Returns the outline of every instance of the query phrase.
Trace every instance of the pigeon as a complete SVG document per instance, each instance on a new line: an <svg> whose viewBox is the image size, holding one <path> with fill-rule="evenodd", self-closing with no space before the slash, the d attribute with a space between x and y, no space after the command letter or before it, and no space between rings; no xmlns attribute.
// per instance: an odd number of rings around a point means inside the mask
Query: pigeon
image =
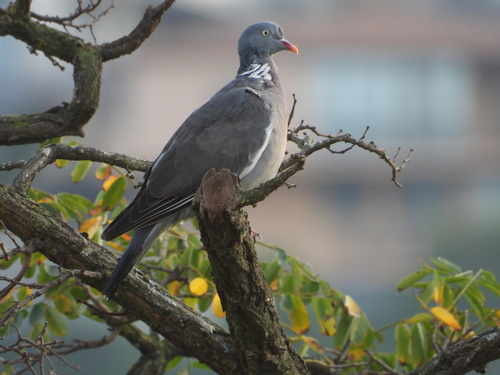
<svg viewBox="0 0 500 375"><path fill-rule="evenodd" d="M101 235L103 240L108 241L134 229L132 238L102 292L108 299L112 297L123 280L165 230L174 226L183 220L195 217L192 201L206 172L212 169L228 169L238 175L243 189L251 189L275 176L284 156L287 139L287 113L285 97L272 56L278 52L287 50L298 54L297 47L284 39L283 30L278 24L271 22L261 22L249 26L242 34L238 42L238 51L240 62L236 77L221 89L202 106L191 114L177 130L144 176L142 186L133 200L107 227Z"/></svg>

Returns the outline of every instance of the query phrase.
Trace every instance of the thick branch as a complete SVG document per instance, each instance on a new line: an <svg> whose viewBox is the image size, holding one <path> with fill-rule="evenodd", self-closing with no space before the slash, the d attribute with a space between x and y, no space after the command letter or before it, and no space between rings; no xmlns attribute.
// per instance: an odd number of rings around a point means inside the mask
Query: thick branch
<svg viewBox="0 0 500 375"><path fill-rule="evenodd" d="M0 145L8 145L32 143L39 143L51 138L70 135L83 136L83 126L89 121L96 111L99 102L102 67L102 62L122 56L133 52L149 37L159 24L162 16L173 4L174 0L168 0L154 7L149 7L146 11L142 20L130 34L113 42L96 47L89 44L85 44L83 40L48 26L29 18L30 0L19 0L6 10L0 8L0 36L10 35L28 45L34 53L41 51L56 65L55 57L73 65L74 95L70 104L64 103L45 112L36 114L8 115L0 116Z"/></svg>
<svg viewBox="0 0 500 375"><path fill-rule="evenodd" d="M0 36L4 36L9 35L23 42L27 45L31 47L34 52L36 50L41 51L47 55L56 57L71 64L73 59L77 54L79 49L85 44L82 39L29 19L20 8L20 4L16 3L16 5L6 10L0 8Z"/></svg>
<svg viewBox="0 0 500 375"><path fill-rule="evenodd" d="M160 22L163 15L171 6L175 0L167 0L155 7L148 7L142 19L135 29L128 35L109 43L106 43L100 46L103 61L107 61L134 52L154 31Z"/></svg>
<svg viewBox="0 0 500 375"><path fill-rule="evenodd" d="M183 351L205 363L221 374L232 374L237 365L232 343L227 332L188 307L180 300L174 297L144 278L140 272L133 271L115 296L115 300L130 314L144 322ZM100 289L116 264L116 258L108 251L82 236L69 226L59 220L14 188L0 184L0 219L8 230L20 237L26 243L35 242L36 248L53 262L67 269L88 270L95 271L90 274L84 273L81 280L91 286ZM97 272L101 273L103 277L96 277Z"/></svg>
<svg viewBox="0 0 500 375"><path fill-rule="evenodd" d="M227 320L235 346L239 367L232 373L245 374L260 374L264 375L295 374L305 375L309 373L305 364L292 347L281 326L274 304L274 299L259 263L245 213L237 208L241 193L236 175L226 170L219 172L212 170L207 173L203 180L197 199L199 207L198 216L202 241L205 246L212 268L213 277L224 308L227 313Z"/></svg>
<svg viewBox="0 0 500 375"><path fill-rule="evenodd" d="M46 112L37 114L11 115L0 116L0 145L11 145L41 142L50 138L66 135L74 135L83 136L83 127L92 117L97 109L99 102L102 67L101 58L96 48L80 45L69 48L73 41L72 37L66 35L67 42L57 46L65 51L71 51L71 59L74 66L73 78L75 87L73 99L69 104L65 103ZM52 39L47 39L47 45L58 44ZM39 25L42 30L49 29L44 26ZM1 20L0 22L0 36L1 34ZM37 23L29 22L29 25ZM43 38L50 38L48 35ZM44 49L51 50L49 47Z"/></svg>
<svg viewBox="0 0 500 375"><path fill-rule="evenodd" d="M424 365L408 374L409 375L462 375L472 371L475 371L482 374L486 373L488 363L500 358L500 328L496 326L467 341L460 342L448 347L438 356L434 358Z"/></svg>

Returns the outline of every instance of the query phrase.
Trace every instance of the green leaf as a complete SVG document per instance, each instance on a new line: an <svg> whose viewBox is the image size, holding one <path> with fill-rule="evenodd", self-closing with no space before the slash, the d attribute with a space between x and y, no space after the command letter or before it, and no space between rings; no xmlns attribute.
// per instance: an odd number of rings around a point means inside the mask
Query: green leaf
<svg viewBox="0 0 500 375"><path fill-rule="evenodd" d="M320 284L318 282L314 281L308 281L303 284L301 291L302 297L303 295L303 299L306 304L310 302L312 297L317 294L320 288Z"/></svg>
<svg viewBox="0 0 500 375"><path fill-rule="evenodd" d="M333 315L333 309L330 302L327 298L321 297L313 297L312 300L312 306L316 316L318 320L324 320L328 317Z"/></svg>
<svg viewBox="0 0 500 375"><path fill-rule="evenodd" d="M484 295L481 293L477 294L472 290L468 289L464 294L465 297L467 301L470 305L473 313L479 318L482 319L488 314L484 306Z"/></svg>
<svg viewBox="0 0 500 375"><path fill-rule="evenodd" d="M34 341L39 337L41 332L43 328L43 324L42 324L39 322L35 322L32 326L32 328L29 335L29 338Z"/></svg>
<svg viewBox="0 0 500 375"><path fill-rule="evenodd" d="M431 262L440 270L446 273L451 275L456 274L462 272L462 271L461 267L452 262L440 257L436 258L438 259L430 259Z"/></svg>
<svg viewBox="0 0 500 375"><path fill-rule="evenodd" d="M20 259L22 264L23 261L24 263L24 254L22 254L18 253L10 258L9 260L0 260L0 270L5 270L7 269L18 260Z"/></svg>
<svg viewBox="0 0 500 375"><path fill-rule="evenodd" d="M202 275L209 280L212 280L211 273L212 268L210 262L207 258L205 258L200 261L200 264L198 268L198 272Z"/></svg>
<svg viewBox="0 0 500 375"><path fill-rule="evenodd" d="M77 161L76 165L71 173L71 176L72 182L77 183L83 180L84 179L92 164L92 162L87 160Z"/></svg>
<svg viewBox="0 0 500 375"><path fill-rule="evenodd" d="M61 143L62 137L54 137L56 138L51 138L46 140L42 143L40 145L39 149L40 149L50 144L56 144Z"/></svg>
<svg viewBox="0 0 500 375"><path fill-rule="evenodd" d="M294 306L293 310L289 313L291 324L293 329L296 333L301 335L307 333L310 326L310 318L304 303L299 297L293 295L293 302Z"/></svg>
<svg viewBox="0 0 500 375"><path fill-rule="evenodd" d="M196 362L193 362L191 366L199 369L207 370L211 370L212 369L208 366L198 361L194 361Z"/></svg>
<svg viewBox="0 0 500 375"><path fill-rule="evenodd" d="M421 280L427 276L428 275L432 273L432 270L426 267L421 269L421 270L411 274L406 277L398 284L397 289L397 290L401 291L406 289L409 287L413 286L413 284Z"/></svg>
<svg viewBox="0 0 500 375"><path fill-rule="evenodd" d="M27 318L29 314L27 310L22 310L18 311L14 318L14 319L13 323L18 326L22 326L20 325L23 324L24 319L26 319Z"/></svg>
<svg viewBox="0 0 500 375"><path fill-rule="evenodd" d="M200 297L198 300L198 309L201 311L199 312L204 312L208 310L211 306L213 300L213 296L211 295L207 295L203 297Z"/></svg>
<svg viewBox="0 0 500 375"><path fill-rule="evenodd" d="M479 277L478 281L480 285L481 285L488 290L497 296L500 296L500 283L496 281L494 274L488 271L483 271Z"/></svg>
<svg viewBox="0 0 500 375"><path fill-rule="evenodd" d="M283 294L293 294L297 292L295 288L294 279L293 275L289 274L284 277L285 278L280 279L280 292Z"/></svg>
<svg viewBox="0 0 500 375"><path fill-rule="evenodd" d="M167 371L170 370L176 366L182 361L184 357L180 356L177 356L175 357L169 361L167 365L165 370Z"/></svg>
<svg viewBox="0 0 500 375"><path fill-rule="evenodd" d="M264 271L267 283L270 284L278 278L281 268L281 266L276 258L274 260L267 264Z"/></svg>
<svg viewBox="0 0 500 375"><path fill-rule="evenodd" d="M366 347L370 347L373 343L374 338L373 329L368 321L365 314L363 313L358 317L353 319L351 327L350 337L352 341L355 345L359 345L363 344Z"/></svg>
<svg viewBox="0 0 500 375"><path fill-rule="evenodd" d="M276 258L280 266L283 266L283 263L284 265L287 259L287 255L286 253L283 249L279 248L276 253Z"/></svg>
<svg viewBox="0 0 500 375"><path fill-rule="evenodd" d="M323 297L314 297L311 299L312 303L312 307L319 324L320 324L322 334L328 336L332 336L336 331L336 321L333 315L333 308L329 300Z"/></svg>
<svg viewBox="0 0 500 375"><path fill-rule="evenodd" d="M73 209L86 212L94 207L93 203L88 199L80 195L75 194L63 193L59 193L56 198L63 204Z"/></svg>
<svg viewBox="0 0 500 375"><path fill-rule="evenodd" d="M123 197L124 193L126 189L126 181L124 177L119 177L112 183L108 190L104 193L102 201L102 208L105 210L111 210L115 208L120 202Z"/></svg>
<svg viewBox="0 0 500 375"><path fill-rule="evenodd" d="M396 351L397 359L400 364L406 364L411 362L410 347L410 330L407 324L401 324L401 323L395 326L395 339Z"/></svg>
<svg viewBox="0 0 500 375"><path fill-rule="evenodd" d="M46 307L47 305L42 302L40 303L35 304L31 310L29 318L29 323L32 325L42 320L44 316Z"/></svg>
<svg viewBox="0 0 500 375"><path fill-rule="evenodd" d="M337 326L337 331L333 338L334 338L334 347L339 350L343 350L347 342L351 329L351 325L354 319L350 315L346 314L341 314L340 317L339 322Z"/></svg>
<svg viewBox="0 0 500 375"><path fill-rule="evenodd" d="M404 319L404 323L409 324L413 324L417 323L422 322L433 320L433 316L430 314L426 312L422 312L424 313L419 313L405 320Z"/></svg>
<svg viewBox="0 0 500 375"><path fill-rule="evenodd" d="M192 262L192 258L194 255L195 250L192 248L188 248L183 251L179 262L178 267L182 269L188 267Z"/></svg>
<svg viewBox="0 0 500 375"><path fill-rule="evenodd" d="M51 306L47 306L45 310L45 318L47 322L48 327L53 334L59 337L64 337L67 333L67 327L66 322L63 315L58 312L55 308Z"/></svg>
<svg viewBox="0 0 500 375"><path fill-rule="evenodd" d="M280 299L280 308L285 311L289 313L293 311L295 307L294 300L293 296L290 294L283 294Z"/></svg>
<svg viewBox="0 0 500 375"><path fill-rule="evenodd" d="M416 324L412 325L410 335L410 343L411 363L416 367L420 366L425 362L426 352L427 339L421 322Z"/></svg>

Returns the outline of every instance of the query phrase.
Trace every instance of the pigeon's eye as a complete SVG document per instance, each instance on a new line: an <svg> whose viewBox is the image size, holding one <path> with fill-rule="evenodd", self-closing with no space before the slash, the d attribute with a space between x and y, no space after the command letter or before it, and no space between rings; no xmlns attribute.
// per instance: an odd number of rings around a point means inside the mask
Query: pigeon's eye
<svg viewBox="0 0 500 375"><path fill-rule="evenodd" d="M262 31L262 35L266 37L270 35L270 34L269 30L266 29Z"/></svg>

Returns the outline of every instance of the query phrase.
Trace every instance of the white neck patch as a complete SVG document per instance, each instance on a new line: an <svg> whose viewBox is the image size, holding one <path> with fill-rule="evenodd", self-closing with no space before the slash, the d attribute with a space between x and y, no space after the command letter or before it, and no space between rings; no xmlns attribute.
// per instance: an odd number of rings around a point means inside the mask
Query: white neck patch
<svg viewBox="0 0 500 375"><path fill-rule="evenodd" d="M269 63L259 64L254 63L249 66L249 70L239 74L238 76L248 76L249 78L256 79L262 79L268 81L272 79L270 72L269 74L270 68Z"/></svg>

